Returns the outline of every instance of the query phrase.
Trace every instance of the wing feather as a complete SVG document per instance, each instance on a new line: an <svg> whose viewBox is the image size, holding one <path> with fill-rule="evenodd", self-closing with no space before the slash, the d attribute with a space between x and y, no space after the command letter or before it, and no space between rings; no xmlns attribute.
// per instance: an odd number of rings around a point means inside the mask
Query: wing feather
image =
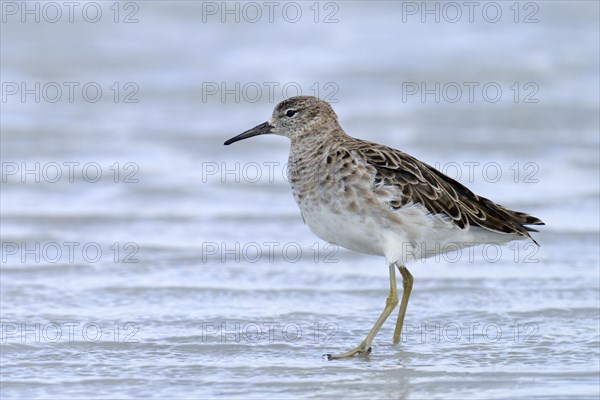
<svg viewBox="0 0 600 400"><path fill-rule="evenodd" d="M410 203L421 204L432 214L442 214L448 216L457 227L464 229L472 225L478 226L492 231L529 237L529 232L535 230L524 225L544 225L541 220L525 213L510 210L486 198L476 195L462 184L443 174L434 168L401 151L373 143L357 140L353 149L368 164L375 168L374 184L394 187L400 189L401 197L392 199L390 203L392 208L398 208Z"/></svg>

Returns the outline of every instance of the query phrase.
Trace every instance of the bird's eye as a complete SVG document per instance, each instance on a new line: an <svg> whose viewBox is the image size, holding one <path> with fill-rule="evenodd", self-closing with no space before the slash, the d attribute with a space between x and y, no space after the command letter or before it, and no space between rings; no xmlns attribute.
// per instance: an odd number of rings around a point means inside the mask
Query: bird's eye
<svg viewBox="0 0 600 400"><path fill-rule="evenodd" d="M288 109L290 110L287 110L286 115L288 117L293 117L296 113L297 111L292 109Z"/></svg>

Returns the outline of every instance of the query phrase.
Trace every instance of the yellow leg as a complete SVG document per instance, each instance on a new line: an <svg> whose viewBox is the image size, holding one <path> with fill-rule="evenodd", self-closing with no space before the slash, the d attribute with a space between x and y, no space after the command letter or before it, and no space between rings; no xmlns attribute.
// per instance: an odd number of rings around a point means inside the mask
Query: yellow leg
<svg viewBox="0 0 600 400"><path fill-rule="evenodd" d="M396 265L398 268L402 276L403 288L403 294L399 310L399 314L394 332L393 339L393 343L395 344L399 343L401 333L409 299L412 290L413 284L413 277L405 266Z"/></svg>
<svg viewBox="0 0 600 400"><path fill-rule="evenodd" d="M389 268L390 274L390 293L386 300L386 305L382 313L365 339L355 348L340 354L327 354L328 359L331 360L354 356L355 354L362 353L368 354L371 350L371 344L376 335L385 321L398 304L398 296L394 264L390 264Z"/></svg>

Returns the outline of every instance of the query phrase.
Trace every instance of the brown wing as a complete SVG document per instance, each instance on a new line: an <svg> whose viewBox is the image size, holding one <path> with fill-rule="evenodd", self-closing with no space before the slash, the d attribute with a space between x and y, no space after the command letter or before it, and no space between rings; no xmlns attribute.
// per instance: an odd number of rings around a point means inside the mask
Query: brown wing
<svg viewBox="0 0 600 400"><path fill-rule="evenodd" d="M510 210L486 198L476 195L462 184L443 174L432 167L403 152L384 146L358 140L355 149L376 171L374 185L395 186L401 190L402 196L389 202L391 207L399 208L410 203L420 203L433 214L444 214L451 218L452 222L463 230L473 225L497 232L522 235L531 238L528 231L537 231L525 225L545 225L541 220L525 213Z"/></svg>

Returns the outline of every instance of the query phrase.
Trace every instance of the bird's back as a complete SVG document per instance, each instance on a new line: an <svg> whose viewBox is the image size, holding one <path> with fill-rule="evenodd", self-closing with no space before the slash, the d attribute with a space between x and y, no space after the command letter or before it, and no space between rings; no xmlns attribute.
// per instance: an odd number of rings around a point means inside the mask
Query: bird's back
<svg viewBox="0 0 600 400"><path fill-rule="evenodd" d="M484 197L477 195L460 183L425 163L401 151L382 145L357 139L349 142L348 149L364 160L365 163L374 168L373 187L387 187L399 190L397 197L389 201L390 207L396 210L411 204L422 204L432 215L444 215L450 218L452 224L461 229L468 229L471 225L498 233L518 235L532 239L529 233L537 231L527 225L543 225L542 220L525 213L511 210Z"/></svg>

